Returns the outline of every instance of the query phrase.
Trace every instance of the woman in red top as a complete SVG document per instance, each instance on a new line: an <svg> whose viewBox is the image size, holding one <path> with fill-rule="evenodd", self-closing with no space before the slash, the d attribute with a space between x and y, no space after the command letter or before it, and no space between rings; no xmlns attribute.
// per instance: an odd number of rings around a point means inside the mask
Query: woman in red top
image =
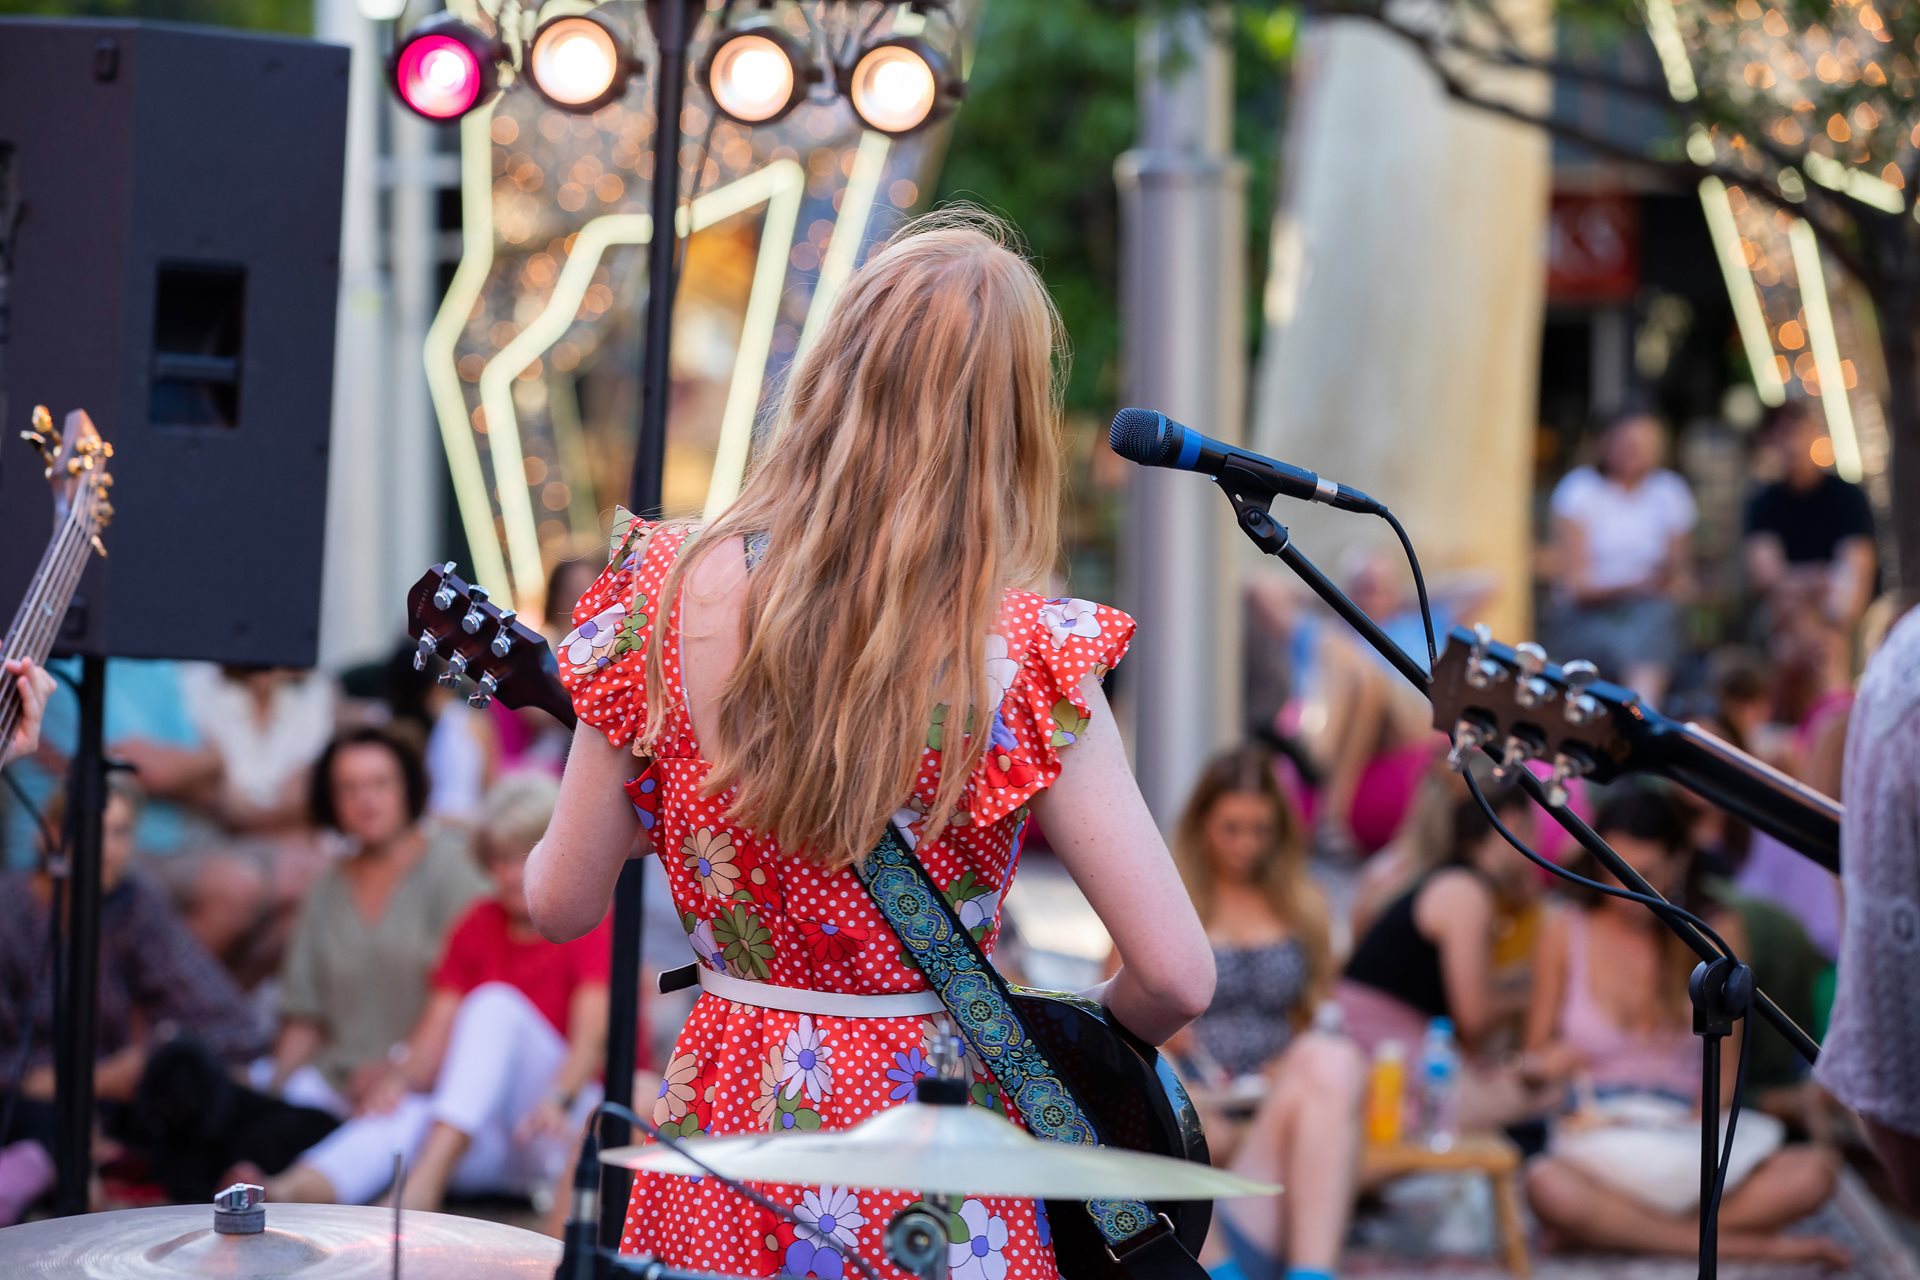
<svg viewBox="0 0 1920 1280"><path fill-rule="evenodd" d="M617 532L613 562L580 603L559 660L581 718L553 824L527 868L533 916L549 937L573 937L599 921L637 834L664 861L704 988L666 1065L653 1119L678 1136L846 1128L912 1096L932 1041L950 1034L940 1003L881 919L852 868L896 817L960 917L991 950L1025 822L1033 816L1112 934L1123 963L1099 997L1134 1032L1159 1043L1206 1007L1214 984L1211 951L1132 776L1099 680L1126 650L1134 625L1123 613L1082 599L1050 599L1031 590L1056 567L1060 472L1055 315L1040 279L984 216L943 214L911 226L868 260L791 373L773 434L740 498L708 529L638 524ZM792 1229L710 1179L640 1176L621 1243L674 1266L750 1275L845 1276L853 1252L889 1273L881 1233L912 1190L767 1187L804 1225ZM1057 1273L1046 1220L1034 1201L961 1197L949 1253L957 1280L1051 1280ZM975 1101L1004 1107L996 1082L973 1064Z"/></svg>
<svg viewBox="0 0 1920 1280"><path fill-rule="evenodd" d="M496 785L483 811L478 848L495 893L477 903L454 925L431 981L431 997L411 1036L394 1048L386 1077L368 1090L359 1112L267 1187L271 1201L367 1203L389 1185L394 1150L408 1154L403 1203L407 1208L437 1209L449 1188L467 1192L540 1193L559 1175L579 1128L600 1096L598 1076L605 1036L610 936L605 920L581 938L557 945L540 937L529 921L523 882L525 860L552 815L558 784L543 775L518 775Z"/></svg>

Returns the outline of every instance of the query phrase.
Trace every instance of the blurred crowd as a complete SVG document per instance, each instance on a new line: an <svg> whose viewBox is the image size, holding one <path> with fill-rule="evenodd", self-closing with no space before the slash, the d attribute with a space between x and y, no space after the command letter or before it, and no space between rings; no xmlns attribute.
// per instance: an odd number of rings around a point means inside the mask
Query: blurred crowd
<svg viewBox="0 0 1920 1280"><path fill-rule="evenodd" d="M529 924L521 868L551 817L568 734L542 714L471 705L431 669L416 670L410 642L384 663L342 673L115 660L108 664L105 728L110 769L103 839L94 1203L104 1205L205 1200L233 1179L265 1181L276 1199L364 1204L390 1191L396 1150L408 1156L400 1196L409 1207L438 1208L448 1194L547 1199L599 1094L607 1021L610 940L605 926L569 944L549 944ZM53 1044L60 975L54 923L62 914L66 766L77 735L76 700L59 663L37 750L11 766L0 909L0 1225L16 1220L51 1190L55 1133ZM561 565L549 612L565 630L568 607L599 565Z"/></svg>
<svg viewBox="0 0 1920 1280"><path fill-rule="evenodd" d="M1397 1148L1508 1150L1526 1159L1524 1195L1551 1242L1688 1256L1698 1246L1698 1136L1703 1064L1687 984L1697 958L1642 906L1561 881L1520 855L1496 824L1570 872L1617 884L1517 789L1482 773L1483 806L1448 765L1426 701L1363 641L1287 578L1260 576L1246 589L1247 746L1214 762L1192 796L1177 833L1177 852L1214 944L1220 981L1213 1009L1174 1045L1221 1121L1208 1127L1237 1169L1290 1188L1279 1202L1224 1202L1220 1244L1244 1273L1330 1275L1340 1258L1355 1197L1378 1189L1374 1170L1410 1168ZM1557 661L1583 657L1653 705L1696 722L1804 783L1836 798L1857 676L1907 602L1880 597L1873 516L1865 493L1832 473L1832 446L1814 409L1792 403L1773 412L1756 433L1734 567L1702 563L1694 488L1667 463L1667 430L1654 414L1631 410L1603 423L1547 498L1537 559L1537 632ZM1710 922L1789 1015L1820 1038L1832 1007L1843 924L1838 879L1777 841L1654 779L1573 788L1572 805L1661 893ZM1722 1058L1721 1097L1745 1104L1720 1216L1722 1255L1845 1264L1845 1251L1817 1235L1788 1232L1831 1196L1841 1153L1862 1143L1857 1125L1775 1031L1761 1024ZM1365 552L1341 566L1342 585L1402 648L1426 661L1411 579L1394 557ZM1432 585L1436 627L1471 624L1497 583L1468 573Z"/></svg>
<svg viewBox="0 0 1920 1280"><path fill-rule="evenodd" d="M97 1091L100 1204L205 1199L228 1178L263 1180L276 1200L365 1202L393 1192L393 1152L409 1154L402 1202L432 1209L454 1194L547 1198L598 1095L609 996L607 926L571 944L548 944L529 925L520 873L553 808L567 735L539 715L475 707L412 662L410 642L384 664L341 674L113 661L105 717L113 772L106 818ZM1373 1150L1496 1139L1528 1158L1524 1194L1556 1240L1599 1247L1690 1253L1697 1142L1686 1116L1701 1098L1700 1057L1686 989L1693 958L1641 908L1557 882L1513 850L1497 824L1589 878L1606 874L1490 775L1483 808L1447 766L1425 702L1351 632L1284 580L1261 576L1246 587L1248 744L1209 763L1176 828L1173 848L1215 948L1220 987L1210 1012L1168 1046L1195 1085L1217 1160L1290 1188L1283 1199L1224 1204L1210 1262L1227 1269L1333 1273ZM1663 425L1638 411L1608 422L1552 491L1543 524L1537 615L1555 658L1577 657L1824 792L1835 795L1856 673L1898 610L1878 594L1873 518L1862 491L1837 477L1819 419L1788 405L1759 432L1738 575L1737 599L1701 604L1691 486L1666 464ZM1789 1014L1819 1035L1831 997L1841 932L1837 881L1784 847L1668 787L1637 784L1575 790L1574 805L1649 881L1725 935ZM76 700L59 691L7 809L0 951L0 1225L19 1218L50 1189L59 847ZM1748 1105L1719 1228L1726 1254L1840 1261L1835 1244L1785 1230L1827 1200L1850 1123L1779 1036L1760 1027L1725 1055L1723 1093ZM1408 652L1425 652L1404 568L1368 553L1341 566L1342 585ZM1467 573L1433 585L1437 626L1470 623L1501 582ZM586 560L555 572L547 616L560 624L599 566Z"/></svg>

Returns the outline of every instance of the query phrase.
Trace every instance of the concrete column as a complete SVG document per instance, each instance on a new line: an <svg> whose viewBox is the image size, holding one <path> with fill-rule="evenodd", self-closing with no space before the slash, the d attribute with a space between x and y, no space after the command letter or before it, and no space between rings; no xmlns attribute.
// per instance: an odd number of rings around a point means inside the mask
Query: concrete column
<svg viewBox="0 0 1920 1280"><path fill-rule="evenodd" d="M1237 441L1244 411L1244 167L1231 153L1232 60L1223 11L1193 7L1142 27L1140 50L1140 139L1116 166L1122 217L1122 285L1127 403L1157 409L1210 434ZM1160 826L1169 828L1206 758L1238 734L1239 629L1231 511L1209 481L1196 475L1140 467L1131 478L1122 559L1122 605L1137 617L1141 630L1125 669L1124 695L1131 712L1136 774Z"/></svg>
<svg viewBox="0 0 1920 1280"><path fill-rule="evenodd" d="M1416 55L1363 21L1334 19L1307 32L1285 150L1286 184L1273 232L1273 271L1266 297L1266 332L1255 398L1254 447L1359 487L1394 507L1409 530L1430 577L1467 567L1497 572L1503 588L1485 618L1504 639L1526 639L1533 431L1545 268L1543 243L1549 191L1549 146L1543 132L1451 103ZM1297 505L1283 516L1300 548L1333 575L1347 549L1359 543L1395 546L1380 522ZM1537 76L1507 73L1484 87L1488 95L1544 112L1550 87ZM1529 41L1548 39L1548 15L1542 0L1505 0L1501 12Z"/></svg>

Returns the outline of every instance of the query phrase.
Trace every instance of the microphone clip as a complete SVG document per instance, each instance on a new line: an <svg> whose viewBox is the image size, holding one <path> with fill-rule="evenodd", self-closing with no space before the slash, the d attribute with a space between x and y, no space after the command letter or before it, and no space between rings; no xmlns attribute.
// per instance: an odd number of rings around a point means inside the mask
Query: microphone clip
<svg viewBox="0 0 1920 1280"><path fill-rule="evenodd" d="M1270 508L1280 490L1259 473L1229 460L1215 478L1215 483L1233 507L1238 525L1254 544L1265 554L1277 556L1290 541L1290 531L1271 516Z"/></svg>

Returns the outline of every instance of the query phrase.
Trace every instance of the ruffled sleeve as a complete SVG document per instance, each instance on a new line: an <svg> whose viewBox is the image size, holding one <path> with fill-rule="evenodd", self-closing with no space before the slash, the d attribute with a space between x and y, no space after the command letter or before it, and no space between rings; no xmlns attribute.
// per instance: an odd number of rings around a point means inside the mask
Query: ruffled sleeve
<svg viewBox="0 0 1920 1280"><path fill-rule="evenodd" d="M654 524L636 519L622 510L615 524L612 556L607 567L581 597L571 615L575 625L560 644L556 655L561 681L569 691L578 719L601 730L616 748L629 745L644 725L646 716L646 649L654 613L651 558Z"/></svg>
<svg viewBox="0 0 1920 1280"><path fill-rule="evenodd" d="M969 814L975 825L991 824L1016 811L1060 777L1063 751L1072 746L1085 729L1090 714L1081 684L1084 676L1103 677L1124 657L1137 627L1133 618L1114 608L1079 598L1046 599L1025 594L1012 599L1001 629L988 637L989 684L1007 689L991 725L989 745L973 776Z"/></svg>

